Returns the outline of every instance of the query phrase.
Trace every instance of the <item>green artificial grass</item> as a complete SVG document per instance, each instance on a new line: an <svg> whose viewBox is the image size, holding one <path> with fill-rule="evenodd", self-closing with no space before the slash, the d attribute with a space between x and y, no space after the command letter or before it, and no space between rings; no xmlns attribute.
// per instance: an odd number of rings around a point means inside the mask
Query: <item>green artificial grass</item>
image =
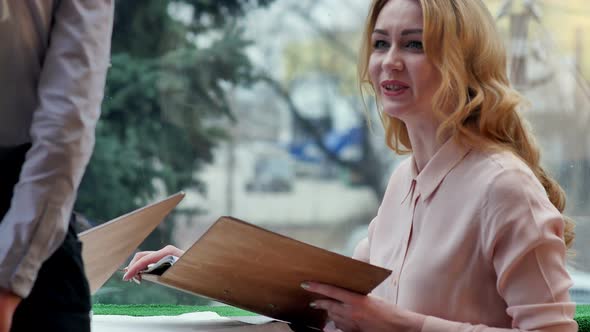
<svg viewBox="0 0 590 332"><path fill-rule="evenodd" d="M214 312L222 316L228 317L237 316L253 316L257 314L237 308L229 306L199 306L177 305L124 305L102 304L94 304L92 310L94 315L116 315L139 316L172 316L194 312L203 312L205 311Z"/></svg>
<svg viewBox="0 0 590 332"><path fill-rule="evenodd" d="M121 305L99 304L93 304L93 315L117 315L140 316L172 316L187 313L208 311L217 313L221 316L227 317L238 316L252 316L257 314L230 306L197 306L175 305ZM578 305L577 308L575 318L579 325L579 332L590 332L590 305Z"/></svg>
<svg viewBox="0 0 590 332"><path fill-rule="evenodd" d="M579 325L579 331L582 332L590 332L590 305L578 305L577 307L576 314L575 318Z"/></svg>

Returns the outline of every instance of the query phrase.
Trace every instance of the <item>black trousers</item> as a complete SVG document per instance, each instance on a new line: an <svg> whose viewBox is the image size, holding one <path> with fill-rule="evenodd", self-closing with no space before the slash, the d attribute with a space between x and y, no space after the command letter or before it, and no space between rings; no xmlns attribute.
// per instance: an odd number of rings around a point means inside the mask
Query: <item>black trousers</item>
<svg viewBox="0 0 590 332"><path fill-rule="evenodd" d="M90 332L90 318L91 300L89 286L85 276L81 253L81 244L71 222L66 237L62 245L42 265L30 295L21 302L14 314L11 332L17 332L34 331L40 329L44 331L75 331ZM0 152L0 222L9 208L14 186L18 181L19 176L26 152L31 146L27 144L10 150L3 148Z"/></svg>

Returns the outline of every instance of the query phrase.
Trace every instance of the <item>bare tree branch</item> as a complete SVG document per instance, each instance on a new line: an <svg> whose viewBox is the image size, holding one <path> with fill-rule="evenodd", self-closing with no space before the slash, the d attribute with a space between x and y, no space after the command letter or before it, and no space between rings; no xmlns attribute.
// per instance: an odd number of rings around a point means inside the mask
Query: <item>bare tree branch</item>
<svg viewBox="0 0 590 332"><path fill-rule="evenodd" d="M355 162L348 161L341 158L327 147L324 143L322 135L318 129L307 119L301 115L301 112L295 104L289 92L282 87L278 81L266 74L259 74L256 78L269 85L284 101L287 105L289 111L300 126L304 130L310 135L314 142L329 160L339 166L349 169L362 177L364 183L370 187L378 199L381 199L384 189L381 183L381 172L376 170L380 165L374 149L369 142L367 131L363 131L362 147L363 155L362 160Z"/></svg>
<svg viewBox="0 0 590 332"><path fill-rule="evenodd" d="M339 51L348 59L352 62L356 64L357 57L355 51L353 50L347 45L343 43L335 36L333 32L321 26L318 22L311 18L310 11L307 11L302 8L295 6L291 7L295 13L301 18L306 21L312 29L318 33L322 38L331 43L334 48Z"/></svg>

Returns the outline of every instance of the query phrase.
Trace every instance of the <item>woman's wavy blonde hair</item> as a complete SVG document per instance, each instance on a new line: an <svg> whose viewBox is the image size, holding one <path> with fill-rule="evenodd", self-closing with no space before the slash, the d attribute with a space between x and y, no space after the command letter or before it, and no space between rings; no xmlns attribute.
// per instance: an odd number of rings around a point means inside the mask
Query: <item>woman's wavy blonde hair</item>
<svg viewBox="0 0 590 332"><path fill-rule="evenodd" d="M565 193L556 181L551 178L540 165L540 152L526 122L518 112L518 108L525 103L523 97L510 86L507 71L506 50L493 18L481 0L414 0L420 2L423 13L423 42L426 55L441 74L442 82L433 100L433 110L441 122L438 132L438 137L450 137L461 144L480 149L499 150L510 150L522 159L532 170L544 187L550 200L557 209L563 213L565 206ZM376 95L368 74L369 59L372 51L371 38L378 15L389 0L373 0L366 22L360 53L358 71L361 94L366 87ZM412 149L406 126L403 122L380 112L382 121L386 134L386 143L391 149L400 154L410 153ZM574 222L564 215L565 224L564 239L567 248L571 247L574 237Z"/></svg>

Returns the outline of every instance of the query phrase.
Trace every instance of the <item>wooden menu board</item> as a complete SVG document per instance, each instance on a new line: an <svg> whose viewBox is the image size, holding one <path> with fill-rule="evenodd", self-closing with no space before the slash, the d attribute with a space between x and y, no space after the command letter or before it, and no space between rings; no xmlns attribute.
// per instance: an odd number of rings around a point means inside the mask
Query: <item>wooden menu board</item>
<svg viewBox="0 0 590 332"><path fill-rule="evenodd" d="M131 212L79 234L79 238L82 243L82 253L86 275L90 285L91 294L95 293L113 274L145 239L164 219L184 197L185 193L181 192L167 198Z"/></svg>
<svg viewBox="0 0 590 332"><path fill-rule="evenodd" d="M315 281L335 285L362 294L368 293L390 275L391 271L319 248L298 241L231 217L221 217L178 260L160 276L144 274L143 279L202 296L237 307L300 326L319 328L323 327L325 316L323 311L310 308L309 303L320 297L302 289L299 285L305 281Z"/></svg>

